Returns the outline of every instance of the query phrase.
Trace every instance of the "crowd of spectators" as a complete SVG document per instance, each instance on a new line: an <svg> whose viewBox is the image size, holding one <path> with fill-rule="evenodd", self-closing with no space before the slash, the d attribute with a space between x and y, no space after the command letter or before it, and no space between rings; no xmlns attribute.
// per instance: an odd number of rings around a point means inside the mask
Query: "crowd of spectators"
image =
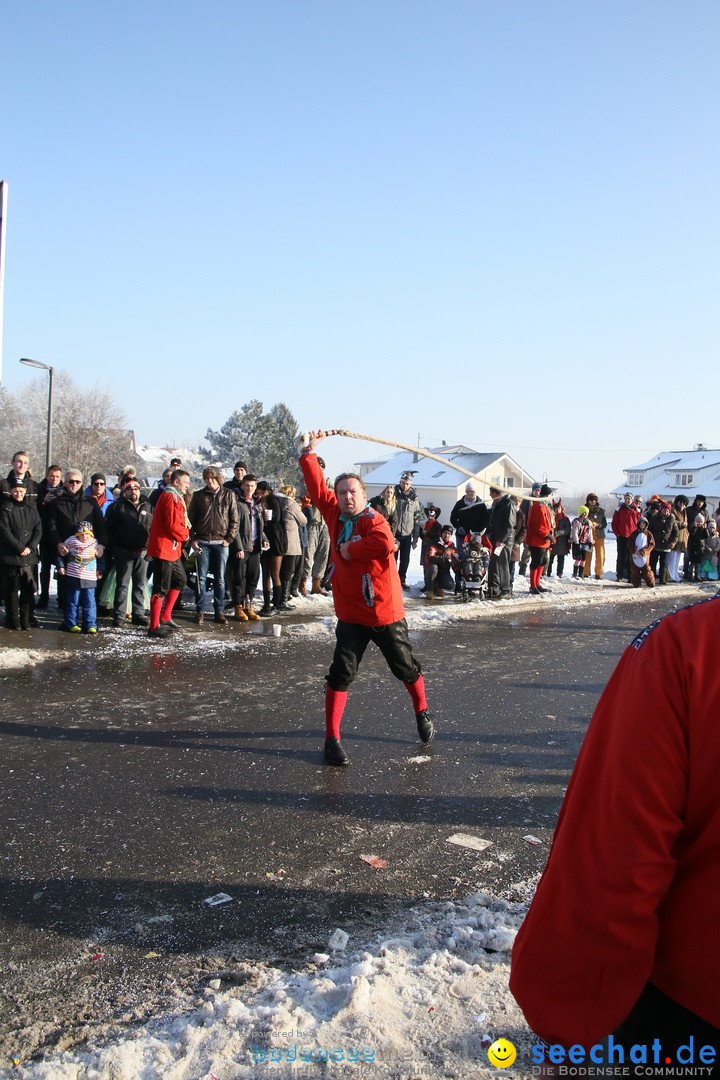
<svg viewBox="0 0 720 1080"><path fill-rule="evenodd" d="M182 593L187 582L195 589L194 622L204 624L208 590L212 592L212 619L217 623L253 621L292 612L294 597L330 593L330 547L327 526L311 500L290 486L274 487L251 472L243 460L235 463L231 480L212 465L203 470L203 486L191 494L189 474L174 458L153 490L147 490L131 466L121 471L111 489L103 472L93 472L86 486L79 470L53 464L36 484L26 451L17 451L7 477L0 482L0 592L7 629L27 629L38 624L37 612L49 607L51 581L55 578L64 631L96 633L98 614L111 618L114 626L138 625L155 637L168 637L177 627L172 613L183 606ZM573 514L547 485L535 484L526 498L492 487L488 506L470 481L444 524L437 505L422 506L408 472L369 502L388 521L395 538L401 586L407 591L410 554L419 544L424 596L430 601L461 592L482 573L482 587L473 594L498 601L512 596L515 575L529 575L531 595L548 594L547 578L564 576L570 558L573 582L605 575L605 538L609 528L617 541L616 579L636 587L718 579L718 511L712 516L704 496L642 499L628 492L609 517L592 491Z"/></svg>

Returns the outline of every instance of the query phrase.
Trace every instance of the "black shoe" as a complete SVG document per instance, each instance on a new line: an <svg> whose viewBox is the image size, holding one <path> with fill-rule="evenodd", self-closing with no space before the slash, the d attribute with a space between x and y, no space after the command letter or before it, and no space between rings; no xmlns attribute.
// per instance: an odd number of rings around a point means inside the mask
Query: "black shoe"
<svg viewBox="0 0 720 1080"><path fill-rule="evenodd" d="M39 628L40 624L37 618L33 615L31 615L28 620L30 628Z"/></svg>
<svg viewBox="0 0 720 1080"><path fill-rule="evenodd" d="M532 595L538 595L541 593L540 592L539 588L535 586L531 586L529 590L529 594Z"/></svg>
<svg viewBox="0 0 720 1080"><path fill-rule="evenodd" d="M280 604L275 606L275 610L278 612L287 613L295 610L295 605L291 605L284 601Z"/></svg>
<svg viewBox="0 0 720 1080"><path fill-rule="evenodd" d="M48 596L42 596L36 601L35 608L43 610L48 608Z"/></svg>
<svg viewBox="0 0 720 1080"><path fill-rule="evenodd" d="M551 593L552 591L551 589L541 586L543 585L538 585L536 590L540 593Z"/></svg>
<svg viewBox="0 0 720 1080"><path fill-rule="evenodd" d="M334 766L345 766L349 765L349 760L348 756L342 747L338 738L330 737L325 740L324 755L324 759L326 764Z"/></svg>
<svg viewBox="0 0 720 1080"><path fill-rule="evenodd" d="M273 612L272 606L265 604L258 613L260 617L269 617Z"/></svg>
<svg viewBox="0 0 720 1080"><path fill-rule="evenodd" d="M132 625L134 625L147 628L149 625L149 619L144 615L142 616L132 616Z"/></svg>
<svg viewBox="0 0 720 1080"><path fill-rule="evenodd" d="M172 619L162 620L160 625L167 628L171 632L176 632L182 630L181 626Z"/></svg>
<svg viewBox="0 0 720 1080"><path fill-rule="evenodd" d="M406 591L410 591L411 587L411 586L406 583L407 582L401 580L401 585L402 589Z"/></svg>
<svg viewBox="0 0 720 1080"><path fill-rule="evenodd" d="M123 626L126 620L120 616L114 616L112 622L113 628L119 628Z"/></svg>
<svg viewBox="0 0 720 1080"><path fill-rule="evenodd" d="M426 745L431 742L435 735L435 730L433 722L426 708L425 710L416 713L416 718L418 733L421 741Z"/></svg>
<svg viewBox="0 0 720 1080"><path fill-rule="evenodd" d="M151 638L159 638L164 639L170 637L172 632L167 623L161 623L157 628L148 630L147 636Z"/></svg>

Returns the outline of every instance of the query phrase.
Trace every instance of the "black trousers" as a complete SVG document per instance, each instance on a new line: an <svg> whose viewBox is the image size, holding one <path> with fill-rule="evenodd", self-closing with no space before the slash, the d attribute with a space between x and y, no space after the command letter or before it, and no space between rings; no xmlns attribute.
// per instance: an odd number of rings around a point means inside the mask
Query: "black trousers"
<svg viewBox="0 0 720 1080"><path fill-rule="evenodd" d="M696 1075L720 1077L720 1038L720 1030L673 1000L652 984L648 982L628 1017L613 1035L614 1042L623 1046L625 1053L625 1066L631 1066L628 1075L652 1076L651 1066L654 1062L648 1053L648 1064L634 1068L628 1057L628 1052L633 1045L644 1044L650 1048L656 1037L660 1042L662 1051L659 1057L658 1076L668 1056L677 1069L681 1064L677 1055L678 1048L684 1047L689 1048L689 1039L693 1038L694 1067L703 1066L703 1072ZM716 1060L712 1066L699 1059L699 1052L705 1045L716 1049ZM686 1059L689 1053L687 1049L682 1053Z"/></svg>
<svg viewBox="0 0 720 1080"><path fill-rule="evenodd" d="M407 623L405 619L395 623L373 627L341 621L337 623L335 653L326 680L330 688L339 691L347 690L356 677L358 668L368 644L372 642L379 648L394 676L403 682L414 683L421 674L421 667L413 656L408 636Z"/></svg>
<svg viewBox="0 0 720 1080"><path fill-rule="evenodd" d="M164 596L173 588L182 591L187 581L187 575L181 559L170 561L153 558L153 581L152 590L153 594Z"/></svg>

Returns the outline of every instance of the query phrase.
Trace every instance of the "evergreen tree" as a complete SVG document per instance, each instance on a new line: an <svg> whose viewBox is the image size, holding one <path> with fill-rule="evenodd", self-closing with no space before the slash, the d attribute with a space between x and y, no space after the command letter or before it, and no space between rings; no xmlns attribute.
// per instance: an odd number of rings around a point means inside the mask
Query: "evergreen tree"
<svg viewBox="0 0 720 1080"><path fill-rule="evenodd" d="M275 404L268 413L263 413L263 403L254 399L238 410L234 411L218 432L208 428L205 438L211 447L214 462L229 470L237 459L245 460L249 470L261 478L279 482L297 484L299 480L297 437L298 425L289 408L283 403Z"/></svg>

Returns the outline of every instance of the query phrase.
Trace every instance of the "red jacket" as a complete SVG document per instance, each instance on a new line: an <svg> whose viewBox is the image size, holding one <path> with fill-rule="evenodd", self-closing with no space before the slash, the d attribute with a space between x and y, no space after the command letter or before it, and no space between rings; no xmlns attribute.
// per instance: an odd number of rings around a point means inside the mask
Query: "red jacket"
<svg viewBox="0 0 720 1080"><path fill-rule="evenodd" d="M314 453L308 452L301 456L300 465L311 501L319 508L328 526L331 544L332 594L337 617L342 621L370 626L382 626L403 620L405 615L401 586L395 560L395 541L386 519L368 506L355 521L349 544L350 560L344 559L337 550L339 535L341 531L340 512L334 492L327 489L323 472Z"/></svg>
<svg viewBox="0 0 720 1080"><path fill-rule="evenodd" d="M713 598L667 616L650 626L626 649L597 706L583 744L563 804L547 866L513 950L510 987L533 1030L548 1041L589 1047L620 1026L649 980L669 997L720 1028L720 938L717 927L720 904L720 737L720 665L717 661L717 644L720 639L720 598Z"/></svg>
<svg viewBox="0 0 720 1080"><path fill-rule="evenodd" d="M158 500L154 512L148 542L147 551L149 556L169 561L176 561L180 558L183 546L189 537L189 526L185 502L182 495L175 489L171 487L164 491Z"/></svg>
<svg viewBox="0 0 720 1080"><path fill-rule="evenodd" d="M640 513L634 506L628 507L623 503L615 511L612 518L612 530L615 536L627 538L635 531Z"/></svg>
<svg viewBox="0 0 720 1080"><path fill-rule="evenodd" d="M553 513L549 505L544 502L531 502L528 515L525 542L528 546L543 548L550 547L552 541L551 536L554 525Z"/></svg>

